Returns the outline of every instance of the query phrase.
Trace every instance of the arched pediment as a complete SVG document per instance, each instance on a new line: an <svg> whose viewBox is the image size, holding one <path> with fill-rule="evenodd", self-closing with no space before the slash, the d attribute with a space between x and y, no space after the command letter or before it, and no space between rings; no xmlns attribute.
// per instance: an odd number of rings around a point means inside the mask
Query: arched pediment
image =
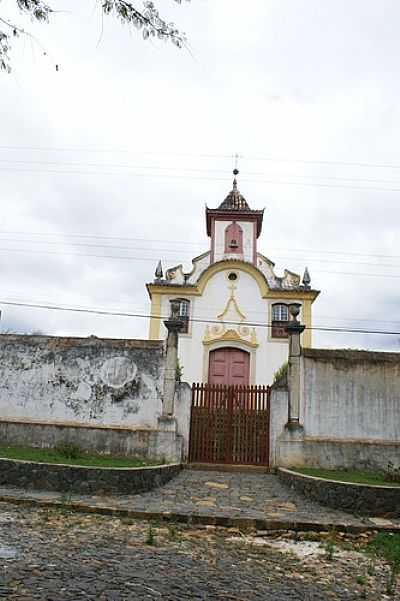
<svg viewBox="0 0 400 601"><path fill-rule="evenodd" d="M197 283L197 288L202 295L210 279L217 273L231 269L244 272L251 276L256 282L259 288L262 297L266 296L270 290L266 278L256 267L249 263L232 259L233 260L225 260L214 263L204 270Z"/></svg>

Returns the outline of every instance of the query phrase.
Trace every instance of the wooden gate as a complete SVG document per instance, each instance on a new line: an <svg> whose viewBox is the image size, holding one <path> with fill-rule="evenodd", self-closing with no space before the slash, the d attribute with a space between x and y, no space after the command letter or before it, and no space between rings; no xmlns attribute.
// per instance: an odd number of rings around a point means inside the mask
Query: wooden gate
<svg viewBox="0 0 400 601"><path fill-rule="evenodd" d="M191 412L189 462L240 464L247 464L268 466L269 460L270 386L240 386L216 384L193 384Z"/></svg>

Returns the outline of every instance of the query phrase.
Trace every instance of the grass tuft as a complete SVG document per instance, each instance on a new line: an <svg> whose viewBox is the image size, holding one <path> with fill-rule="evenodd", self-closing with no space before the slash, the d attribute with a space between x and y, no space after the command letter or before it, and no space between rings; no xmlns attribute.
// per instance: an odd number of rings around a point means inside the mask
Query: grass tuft
<svg viewBox="0 0 400 601"><path fill-rule="evenodd" d="M294 468L291 470L302 474L327 479L338 481L360 484L380 485L391 486L400 486L400 482L389 482L385 479L385 475L383 473L351 470L334 470L311 468Z"/></svg>
<svg viewBox="0 0 400 601"><path fill-rule="evenodd" d="M161 465L159 461L144 460L136 457L115 457L107 455L91 454L85 452L75 445L67 444L51 449L16 447L0 447L0 458L22 460L43 463L64 464L88 467L140 467Z"/></svg>
<svg viewBox="0 0 400 601"><path fill-rule="evenodd" d="M386 593L392 596L395 592L398 575L400 572L400 534L381 532L368 542L368 550L373 554L384 559L389 563L390 571L386 586Z"/></svg>
<svg viewBox="0 0 400 601"><path fill-rule="evenodd" d="M152 526L150 523L147 532L147 534L145 540L145 544L150 545L155 545L155 538Z"/></svg>

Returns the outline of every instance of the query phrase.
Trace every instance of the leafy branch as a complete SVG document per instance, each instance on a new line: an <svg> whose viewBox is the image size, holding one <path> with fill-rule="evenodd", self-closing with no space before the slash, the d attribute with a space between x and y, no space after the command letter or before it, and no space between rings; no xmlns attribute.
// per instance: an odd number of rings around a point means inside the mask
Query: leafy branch
<svg viewBox="0 0 400 601"><path fill-rule="evenodd" d="M113 12L119 17L121 21L132 25L138 29L142 29L143 38L156 37L163 39L169 40L178 47L182 47L186 42L185 34L181 33L172 22L168 23L160 17L159 12L152 1L145 1L143 11L137 10L132 3L125 0L104 0L102 6L103 11L107 15ZM173 0L181 5L182 0Z"/></svg>
<svg viewBox="0 0 400 601"><path fill-rule="evenodd" d="M106 15L114 15L122 22L141 30L143 39L156 38L170 41L179 48L186 46L186 37L184 33L180 32L173 22L168 22L161 17L154 3L148 0L143 2L143 9L136 8L133 3L127 0L101 0L101 10ZM40 46L38 42L29 32L0 16L0 22L3 26L0 30L0 69L10 73L11 69L10 57L11 43L12 38L17 38L22 35L28 36ZM49 23L51 15L56 12L43 0L16 0L17 5L21 12L30 15L32 21ZM180 5L183 0L172 0ZM55 69L58 70L58 64Z"/></svg>

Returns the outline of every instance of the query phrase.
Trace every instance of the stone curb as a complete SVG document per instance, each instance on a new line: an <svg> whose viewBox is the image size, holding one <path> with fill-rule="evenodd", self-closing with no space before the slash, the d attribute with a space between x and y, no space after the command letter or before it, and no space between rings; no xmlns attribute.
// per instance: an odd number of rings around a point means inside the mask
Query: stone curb
<svg viewBox="0 0 400 601"><path fill-rule="evenodd" d="M92 505L80 502L65 502L4 495L0 495L0 502L10 503L18 505L34 506L67 510L72 512L103 515L115 517L126 517L140 520L153 521L179 522L194 526L196 525L213 526L270 532L275 531L299 531L329 532L333 530L350 534L359 534L378 531L400 533L400 526L393 525L389 526L347 524L342 522L328 523L313 521L300 521L230 517L221 515L211 516L192 513L188 514L172 512L152 512L133 510L104 505Z"/></svg>
<svg viewBox="0 0 400 601"><path fill-rule="evenodd" d="M25 490L67 493L72 489L77 496L105 495L132 494L147 492L166 484L181 471L181 463L174 463L136 467L90 466L74 465L66 463L53 463L39 462L16 459L0 458L0 486L10 486Z"/></svg>
<svg viewBox="0 0 400 601"><path fill-rule="evenodd" d="M278 468L277 474L280 481L288 487L321 504L339 510L364 516L381 517L390 516L396 518L400 517L400 486L380 485L374 485L363 483L357 483L335 480L304 474L293 469L283 468Z"/></svg>

